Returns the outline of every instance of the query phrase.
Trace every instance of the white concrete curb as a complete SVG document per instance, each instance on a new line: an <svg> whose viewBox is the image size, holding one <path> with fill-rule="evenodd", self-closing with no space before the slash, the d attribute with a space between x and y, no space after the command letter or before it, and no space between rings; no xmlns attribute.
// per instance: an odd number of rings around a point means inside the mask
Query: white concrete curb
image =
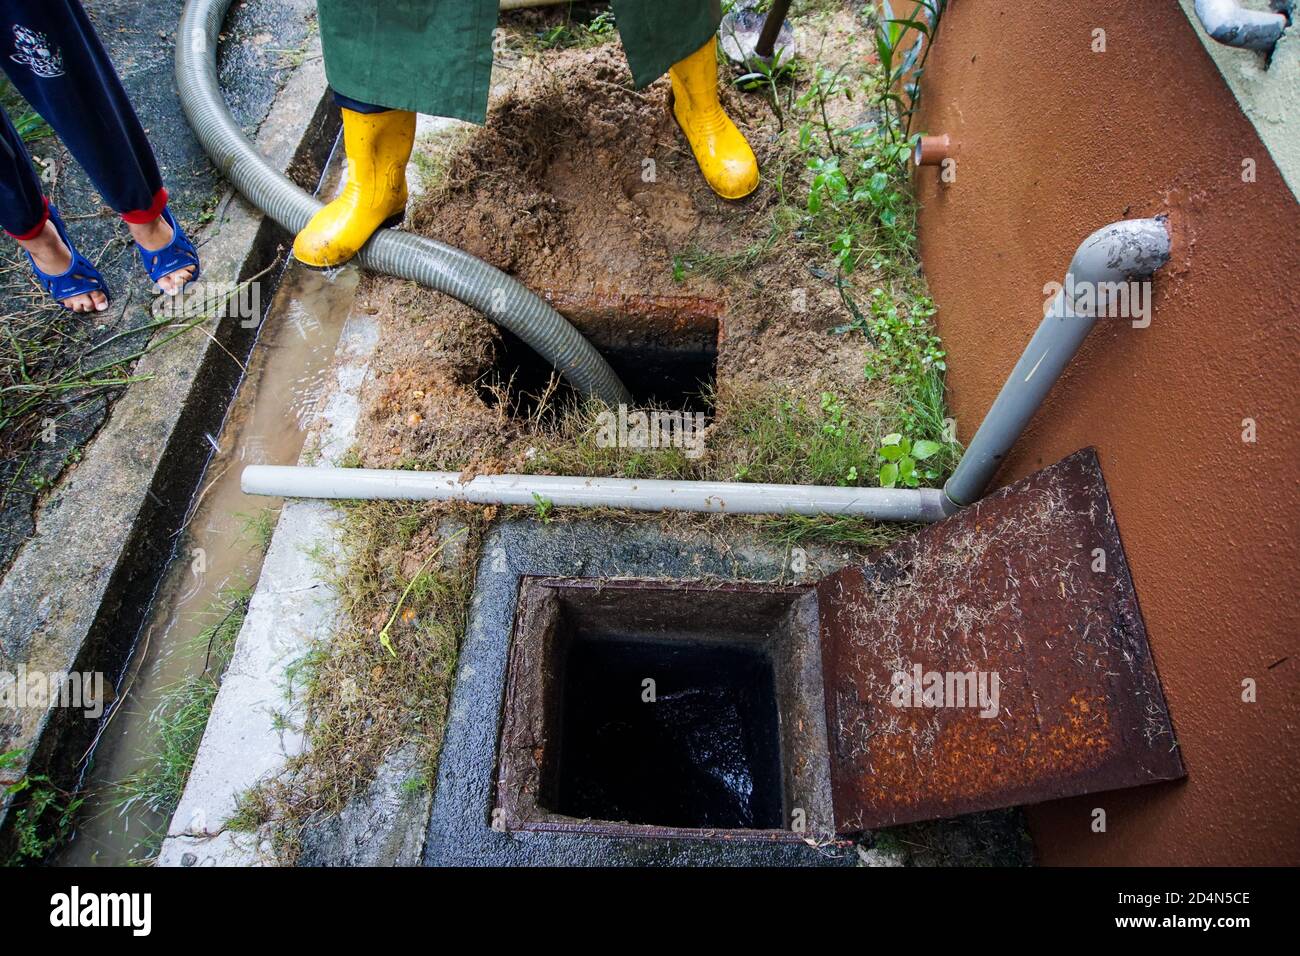
<svg viewBox="0 0 1300 956"><path fill-rule="evenodd" d="M259 834L227 830L241 794L284 769L289 758L304 751L301 700L286 671L331 631L337 612L337 596L326 580L321 557L339 555L339 533L333 505L301 500L284 503L247 615L201 743L197 758L158 858L158 866L254 866L273 862ZM359 407L358 395L379 334L375 318L352 311L345 322L336 354L332 393L318 414L319 446L303 452L323 466L332 464L352 446Z"/></svg>

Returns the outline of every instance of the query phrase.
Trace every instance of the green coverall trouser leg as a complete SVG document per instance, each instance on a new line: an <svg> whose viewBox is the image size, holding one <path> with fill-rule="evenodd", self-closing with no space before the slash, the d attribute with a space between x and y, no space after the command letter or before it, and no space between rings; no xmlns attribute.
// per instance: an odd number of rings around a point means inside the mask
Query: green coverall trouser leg
<svg viewBox="0 0 1300 956"><path fill-rule="evenodd" d="M498 0L316 0L326 69L331 88L350 101L481 123L485 119L493 54L492 34L498 18ZM720 20L720 0L612 0L615 18L636 87L644 87L665 73L669 67L699 49L716 31Z"/></svg>

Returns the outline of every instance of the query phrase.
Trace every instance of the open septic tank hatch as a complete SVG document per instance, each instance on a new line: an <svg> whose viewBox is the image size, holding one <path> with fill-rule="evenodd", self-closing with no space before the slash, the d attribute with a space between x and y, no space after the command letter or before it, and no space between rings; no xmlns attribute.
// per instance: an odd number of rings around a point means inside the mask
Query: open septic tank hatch
<svg viewBox="0 0 1300 956"><path fill-rule="evenodd" d="M506 829L714 839L802 840L1185 777L1096 455L1089 448L814 584L794 586L525 577L521 584L510 651L495 799Z"/></svg>
<svg viewBox="0 0 1300 956"><path fill-rule="evenodd" d="M508 680L498 793L507 823L530 829L591 829L628 834L689 835L692 830L735 831L777 839L800 838L788 825L787 808L802 808L812 825L822 830L830 824L829 772L821 691L815 679L819 652L810 588L738 584L716 586L642 581L605 582L594 579L527 578L522 582Z"/></svg>

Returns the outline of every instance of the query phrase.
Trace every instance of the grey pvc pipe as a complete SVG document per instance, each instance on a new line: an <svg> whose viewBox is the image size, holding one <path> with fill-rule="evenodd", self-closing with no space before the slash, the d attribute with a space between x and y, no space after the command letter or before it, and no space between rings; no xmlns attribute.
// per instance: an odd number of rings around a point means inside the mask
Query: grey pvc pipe
<svg viewBox="0 0 1300 956"><path fill-rule="evenodd" d="M482 475L462 484L459 473L290 466L246 466L241 477L241 488L246 494L323 499L364 499L457 501L484 504L535 506L538 496L556 507L604 507L645 511L677 511L736 514L846 515L885 521L932 522L945 518L943 491L936 489L893 489L687 481L521 475Z"/></svg>
<svg viewBox="0 0 1300 956"><path fill-rule="evenodd" d="M1148 278L1169 260L1170 238L1163 218L1118 221L1094 232L1077 248L1063 285L980 426L955 471L944 486L950 511L978 501L1001 463L1100 316L1109 309L1109 296L1121 283Z"/></svg>
<svg viewBox="0 0 1300 956"><path fill-rule="evenodd" d="M1195 11L1206 33L1217 42L1230 46L1266 52L1271 51L1281 37L1288 24L1287 17L1280 13L1256 11L1243 8L1236 0L1195 0Z"/></svg>
<svg viewBox="0 0 1300 956"><path fill-rule="evenodd" d="M461 250L427 238L390 229L379 229L356 258L364 267L393 276L410 279L447 294L485 314L491 321L511 331L546 359L585 396L600 398L611 406L631 402L631 396L604 358L562 315L512 277ZM220 88L216 67L217 37L231 0L189 0L182 11L177 34L175 73L184 112L199 141L222 173L243 196L293 234L299 232L322 205L268 163L243 133L229 112Z"/></svg>

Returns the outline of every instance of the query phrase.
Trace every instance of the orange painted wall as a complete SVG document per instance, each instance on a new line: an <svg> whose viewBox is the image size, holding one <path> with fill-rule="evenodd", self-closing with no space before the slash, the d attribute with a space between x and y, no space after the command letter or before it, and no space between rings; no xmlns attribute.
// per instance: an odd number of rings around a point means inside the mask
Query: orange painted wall
<svg viewBox="0 0 1300 956"><path fill-rule="evenodd" d="M1029 810L1039 859L1046 864L1300 864L1300 617L1296 593L1300 567L1296 413L1300 376L1300 209L1175 0L1046 0L1037 4L952 0L925 73L919 130L949 133L958 144L956 183L942 184L934 167L918 170L921 249L949 356L951 399L962 439L968 441L1042 315L1044 283L1061 280L1076 245L1092 230L1117 219L1168 213L1175 233L1174 259L1158 276L1152 326L1138 330L1122 320L1101 321L997 477L1000 486L1089 444L1097 446L1189 774L1188 781L1047 804ZM1108 832L1091 833L1091 810L1107 809ZM1245 677L1258 681L1258 703L1240 702ZM1258 442L1242 443L1242 419L1257 421ZM1242 159L1257 161L1257 182L1241 182ZM1106 30L1106 53L1091 51L1095 28Z"/></svg>

